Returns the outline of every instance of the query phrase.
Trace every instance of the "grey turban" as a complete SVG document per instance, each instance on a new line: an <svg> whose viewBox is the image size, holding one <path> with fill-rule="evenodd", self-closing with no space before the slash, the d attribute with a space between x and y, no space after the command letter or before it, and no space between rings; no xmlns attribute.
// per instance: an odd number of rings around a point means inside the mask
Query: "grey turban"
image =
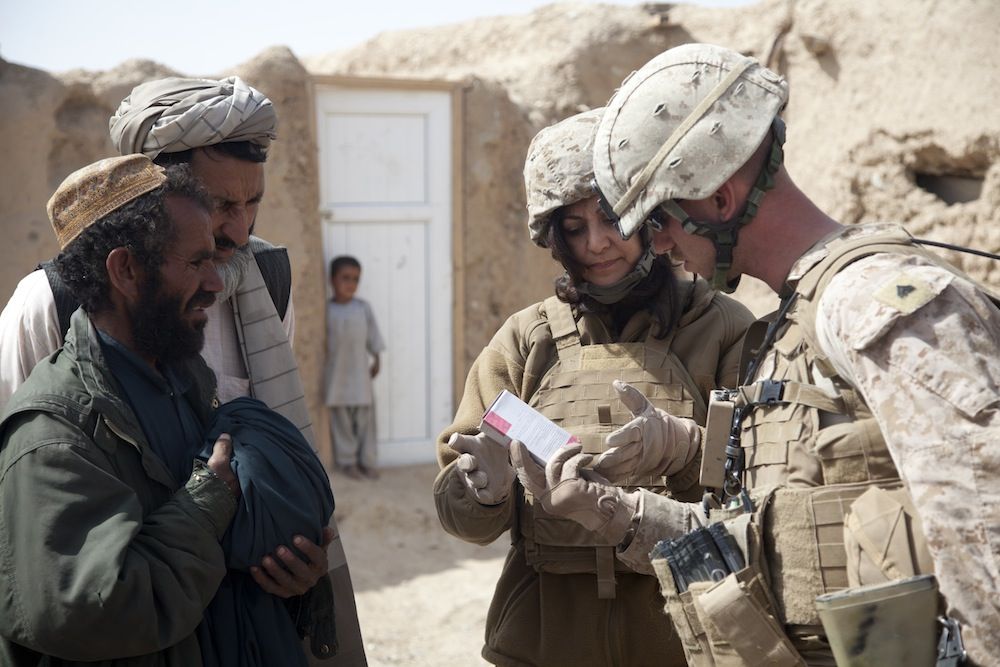
<svg viewBox="0 0 1000 667"><path fill-rule="evenodd" d="M161 153L174 153L224 142L249 141L265 147L276 137L277 117L270 100L238 77L233 76L219 81L173 77L140 84L121 103L109 122L112 141L122 155L142 153L153 159Z"/></svg>

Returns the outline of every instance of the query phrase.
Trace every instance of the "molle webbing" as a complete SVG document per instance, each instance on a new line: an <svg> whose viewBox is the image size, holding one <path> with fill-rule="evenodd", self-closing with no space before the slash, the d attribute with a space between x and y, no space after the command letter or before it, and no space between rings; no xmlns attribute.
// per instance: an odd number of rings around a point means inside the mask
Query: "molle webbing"
<svg viewBox="0 0 1000 667"><path fill-rule="evenodd" d="M633 416L618 398L612 386L614 379L630 383L646 396L654 406L679 416L692 418L703 424L707 414L707 407L697 385L683 364L670 349L673 334L660 341L649 334L643 342L582 345L580 333L571 306L551 296L545 301L546 313L557 349L558 361L548 371L529 403L550 419L578 437L587 453L597 454L604 451L604 438L611 432L632 420ZM625 480L624 486L663 486L663 478Z"/></svg>
<svg viewBox="0 0 1000 667"><path fill-rule="evenodd" d="M601 453L604 449L604 438L615 429L631 421L633 416L617 397L611 383L615 380L622 380L632 385L646 396L654 406L681 417L700 418L704 422L704 416L696 414L696 400L690 390L679 382L670 368L649 369L625 368L595 368L589 362L600 362L599 353L608 351L586 349L581 355L587 367L579 370L567 370L552 375L546 392L533 406L553 421L579 438L587 453Z"/></svg>
<svg viewBox="0 0 1000 667"><path fill-rule="evenodd" d="M659 341L650 333L644 342L581 345L580 336L571 306L552 296L545 301L546 312L559 360L546 376L531 402L534 407L558 424L580 438L586 452L599 453L604 451L604 436L634 418L618 398L610 384L615 380L621 380L633 385L648 398L654 406L678 416L689 417L703 424L707 414L707 407L696 383L670 348L673 334Z"/></svg>
<svg viewBox="0 0 1000 667"><path fill-rule="evenodd" d="M883 488L899 488L900 480L881 480L876 482L800 488L781 488L776 490L766 508L763 523L765 558L771 574L772 588L778 607L779 615L784 624L802 626L821 626L814 604L816 596L848 588L847 555L844 546L844 518L852 502L866 490L877 485Z"/></svg>
<svg viewBox="0 0 1000 667"><path fill-rule="evenodd" d="M788 475L802 474L802 460L811 459L818 475L808 480L816 484L860 483L878 479L896 479L898 475L876 421L858 393L837 375L818 347L815 330L816 306L826 286L839 270L854 261L878 252L891 252L918 255L934 259L931 254L911 244L907 235L901 231L854 239L830 241L827 255L803 275L796 287L799 297L790 311L784 328L773 345L774 369L768 373L771 380L761 380L740 388L742 397L748 404L774 397L775 403L754 407L743 423L743 442L750 486L780 484L781 468ZM817 374L830 379L838 395L834 396L814 384Z"/></svg>
<svg viewBox="0 0 1000 667"><path fill-rule="evenodd" d="M671 336L662 341L649 336L644 342L581 345L581 337L571 306L551 296L545 303L547 317L559 358L542 379L539 388L529 400L530 405L580 439L586 453L602 453L606 435L632 420L633 416L618 398L612 386L612 380L622 380L631 384L648 397L653 405L679 416L691 417L703 423L707 410L699 389L681 362L670 350ZM614 572L630 572L614 555L614 545L603 545L598 537L574 522L547 515L526 491L523 501L518 504L518 523L528 563L540 571L559 573L596 573L599 597L614 597ZM655 493L669 494L669 484L665 477L629 478L618 483L625 487L642 487Z"/></svg>

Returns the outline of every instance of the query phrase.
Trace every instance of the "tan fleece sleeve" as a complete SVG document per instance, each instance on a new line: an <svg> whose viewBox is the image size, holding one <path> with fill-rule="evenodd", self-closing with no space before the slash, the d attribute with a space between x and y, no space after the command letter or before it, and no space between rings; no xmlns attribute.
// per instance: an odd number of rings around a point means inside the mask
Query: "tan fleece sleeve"
<svg viewBox="0 0 1000 667"><path fill-rule="evenodd" d="M512 525L517 490L501 505L487 506L478 503L459 478L453 465L459 454L446 445L452 433L476 434L484 411L502 390L507 390L527 401L536 388L539 374L525 369L544 366L552 340L546 337L547 330L537 304L510 317L475 361L467 377L464 392L452 424L441 433L437 440L437 458L442 469L434 483L434 498L439 519L446 532L476 544L489 544Z"/></svg>

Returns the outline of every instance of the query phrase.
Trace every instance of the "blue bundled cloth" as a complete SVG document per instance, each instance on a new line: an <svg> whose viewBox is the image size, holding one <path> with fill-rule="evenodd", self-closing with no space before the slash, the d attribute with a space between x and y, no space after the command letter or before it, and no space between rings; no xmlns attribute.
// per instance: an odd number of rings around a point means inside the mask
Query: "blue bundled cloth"
<svg viewBox="0 0 1000 667"><path fill-rule="evenodd" d="M294 622L281 599L262 590L249 574L250 566L259 564L280 545L284 545L300 556L292 545L292 536L300 534L318 544L334 510L334 500L327 473L312 448L293 424L258 400L244 397L233 400L219 408L206 436L200 457L208 460L219 435L227 432L233 439L232 467L239 480L242 494L236 514L222 542L227 559L228 573L206 611L200 636L205 667L267 667L275 665L306 667L306 659Z"/></svg>

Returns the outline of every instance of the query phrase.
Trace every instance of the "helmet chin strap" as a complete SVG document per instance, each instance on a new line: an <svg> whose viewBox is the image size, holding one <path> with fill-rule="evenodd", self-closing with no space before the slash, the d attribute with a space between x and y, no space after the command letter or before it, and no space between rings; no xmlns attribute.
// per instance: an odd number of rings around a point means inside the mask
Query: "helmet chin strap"
<svg viewBox="0 0 1000 667"><path fill-rule="evenodd" d="M651 243L647 242L645 252L632 270L620 280L611 285L601 286L586 282L581 283L576 286L577 292L582 295L586 295L605 305L610 305L618 302L622 299L643 279L648 275L656 257L655 251Z"/></svg>
<svg viewBox="0 0 1000 667"><path fill-rule="evenodd" d="M785 138L785 127L783 121L776 117L771 125L774 133L768 161L761 170L749 195L742 212L737 218L721 223L712 223L693 219L673 200L664 201L659 205L666 213L680 221L682 228L686 233L705 237L711 241L716 250L715 269L711 281L714 288L725 293L733 293L742 277L738 275L730 281L728 275L732 267L733 253L738 241L739 231L755 217L765 193L774 187L774 177L783 162L783 145Z"/></svg>

